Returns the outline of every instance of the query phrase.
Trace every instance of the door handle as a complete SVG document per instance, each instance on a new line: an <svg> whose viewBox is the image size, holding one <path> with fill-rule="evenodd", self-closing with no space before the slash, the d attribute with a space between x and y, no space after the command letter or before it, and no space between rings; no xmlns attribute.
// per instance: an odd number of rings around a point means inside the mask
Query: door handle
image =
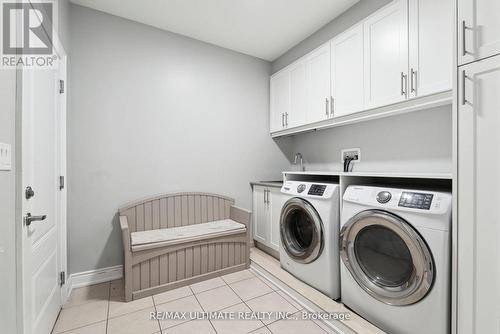
<svg viewBox="0 0 500 334"><path fill-rule="evenodd" d="M468 54L466 47L466 32L467 28L465 20L464 21L463 19L461 28L462 30L462 56L466 56L467 52Z"/></svg>
<svg viewBox="0 0 500 334"><path fill-rule="evenodd" d="M39 221L43 221L45 220L47 216L46 215L32 216L31 213L27 213L23 219L26 226L30 226L32 222Z"/></svg>
<svg viewBox="0 0 500 334"><path fill-rule="evenodd" d="M466 90L465 92L466 86L466 82L467 76L465 70L462 70L462 86L461 84L462 91L462 95L461 104L464 105L468 102L466 98Z"/></svg>
<svg viewBox="0 0 500 334"><path fill-rule="evenodd" d="M330 98L330 114L333 118L334 114L334 99L332 95Z"/></svg>
<svg viewBox="0 0 500 334"><path fill-rule="evenodd" d="M400 77L401 83L400 81L401 87L401 96L406 95L404 81L405 83L406 76L403 71L402 73L401 71L401 79Z"/></svg>
<svg viewBox="0 0 500 334"><path fill-rule="evenodd" d="M411 69L410 87L412 93L415 92L416 92L416 87L417 75L416 77L417 72L412 67Z"/></svg>

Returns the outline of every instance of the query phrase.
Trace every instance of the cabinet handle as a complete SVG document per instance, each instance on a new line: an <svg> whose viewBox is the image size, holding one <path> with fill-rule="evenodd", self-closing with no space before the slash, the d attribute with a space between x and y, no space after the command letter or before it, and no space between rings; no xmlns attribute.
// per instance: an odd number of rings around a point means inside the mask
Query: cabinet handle
<svg viewBox="0 0 500 334"><path fill-rule="evenodd" d="M330 114L333 118L334 112L334 99L332 95L330 98Z"/></svg>
<svg viewBox="0 0 500 334"><path fill-rule="evenodd" d="M328 118L329 115L329 108L328 110L329 101L327 97L325 100L325 113Z"/></svg>
<svg viewBox="0 0 500 334"><path fill-rule="evenodd" d="M411 74L410 85L412 94L414 91L416 94L416 87L417 75L416 77L417 72L412 67L411 70Z"/></svg>
<svg viewBox="0 0 500 334"><path fill-rule="evenodd" d="M405 76L404 72L401 72L401 95L407 96L406 95L406 89L405 89L407 81L406 78L406 74Z"/></svg>
<svg viewBox="0 0 500 334"><path fill-rule="evenodd" d="M466 47L466 32L467 28L465 20L463 20L462 23L462 56L466 56L467 52Z"/></svg>
<svg viewBox="0 0 500 334"><path fill-rule="evenodd" d="M284 120L284 113L282 113L282 127L286 126L285 125Z"/></svg>
<svg viewBox="0 0 500 334"><path fill-rule="evenodd" d="M288 126L288 113L285 113L285 126L289 127Z"/></svg>
<svg viewBox="0 0 500 334"><path fill-rule="evenodd" d="M468 102L466 98L466 93L465 88L466 90L466 85L465 81L467 77L466 74L465 70L462 70L462 97L461 104L464 105Z"/></svg>

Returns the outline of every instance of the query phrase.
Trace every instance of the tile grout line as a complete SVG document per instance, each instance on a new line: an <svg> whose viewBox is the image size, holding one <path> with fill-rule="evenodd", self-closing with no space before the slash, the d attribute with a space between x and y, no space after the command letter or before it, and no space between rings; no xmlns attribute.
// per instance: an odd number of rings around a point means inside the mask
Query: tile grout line
<svg viewBox="0 0 500 334"><path fill-rule="evenodd" d="M190 286L189 287L189 288L192 292L194 297L204 312L206 312L205 310L198 299L196 295ZM216 329L210 320L208 320L215 333L219 334L218 333Z"/></svg>
<svg viewBox="0 0 500 334"><path fill-rule="evenodd" d="M108 332L109 316L110 308L111 290L111 282L109 282L108 295L108 301L107 314L106 321L105 334L109 333Z"/></svg>
<svg viewBox="0 0 500 334"><path fill-rule="evenodd" d="M253 312L252 308L248 305L244 299L240 297L234 289L228 284L228 287L241 299L243 303L249 310ZM259 321L265 326L267 325L262 321L259 318L258 322ZM260 296L253 298L247 300L250 300L261 297L261 296ZM269 294L273 292L274 292L273 290L272 292L268 293ZM266 294L264 294L263 296L268 295ZM261 328L260 326L259 328Z"/></svg>
<svg viewBox="0 0 500 334"><path fill-rule="evenodd" d="M156 309L156 304L154 299L152 295L151 297L153 305L153 306L155 313L158 312L157 307ZM159 319L156 319L157 323L158 323L158 327L160 330L160 332L158 333L162 334L163 332ZM157 333L156 331L155 333Z"/></svg>

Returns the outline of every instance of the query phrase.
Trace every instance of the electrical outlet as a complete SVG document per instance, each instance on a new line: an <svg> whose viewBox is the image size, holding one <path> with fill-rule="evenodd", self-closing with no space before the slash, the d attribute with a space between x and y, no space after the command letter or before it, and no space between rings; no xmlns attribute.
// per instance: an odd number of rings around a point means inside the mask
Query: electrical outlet
<svg viewBox="0 0 500 334"><path fill-rule="evenodd" d="M342 163L348 158L352 158L353 160L351 161L356 162L360 162L361 160L361 152L360 148L352 148L348 149L343 149L341 152L341 161Z"/></svg>
<svg viewBox="0 0 500 334"><path fill-rule="evenodd" d="M10 144L0 143L0 171L10 171L12 167L11 166L11 146Z"/></svg>

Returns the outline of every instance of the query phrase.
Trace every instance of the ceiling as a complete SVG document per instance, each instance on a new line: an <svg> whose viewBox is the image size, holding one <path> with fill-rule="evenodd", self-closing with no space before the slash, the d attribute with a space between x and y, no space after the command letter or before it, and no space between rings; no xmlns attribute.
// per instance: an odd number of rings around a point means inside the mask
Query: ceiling
<svg viewBox="0 0 500 334"><path fill-rule="evenodd" d="M140 0L70 0L74 3L152 26L270 61L272 61L359 1L360 0Z"/></svg>

